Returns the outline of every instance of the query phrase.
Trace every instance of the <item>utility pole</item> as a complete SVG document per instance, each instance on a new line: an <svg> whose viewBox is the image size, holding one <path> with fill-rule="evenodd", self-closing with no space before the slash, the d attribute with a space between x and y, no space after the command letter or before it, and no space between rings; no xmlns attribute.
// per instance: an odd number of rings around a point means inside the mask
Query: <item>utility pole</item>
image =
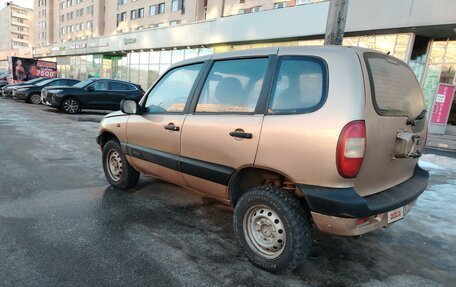
<svg viewBox="0 0 456 287"><path fill-rule="evenodd" d="M326 28L324 45L342 45L343 37L345 30L345 26L349 1L350 0L331 0L329 9Z"/></svg>

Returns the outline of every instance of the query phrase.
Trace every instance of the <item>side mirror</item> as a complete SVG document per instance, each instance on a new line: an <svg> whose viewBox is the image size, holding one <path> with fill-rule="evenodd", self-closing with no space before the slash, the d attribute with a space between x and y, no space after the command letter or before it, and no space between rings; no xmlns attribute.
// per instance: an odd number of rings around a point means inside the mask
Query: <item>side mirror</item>
<svg viewBox="0 0 456 287"><path fill-rule="evenodd" d="M120 104L120 108L123 113L128 114L137 114L138 110L138 105L135 101L131 100L122 100Z"/></svg>
<svg viewBox="0 0 456 287"><path fill-rule="evenodd" d="M91 92L94 91L94 87L93 86L89 86L88 88L87 86L87 91Z"/></svg>

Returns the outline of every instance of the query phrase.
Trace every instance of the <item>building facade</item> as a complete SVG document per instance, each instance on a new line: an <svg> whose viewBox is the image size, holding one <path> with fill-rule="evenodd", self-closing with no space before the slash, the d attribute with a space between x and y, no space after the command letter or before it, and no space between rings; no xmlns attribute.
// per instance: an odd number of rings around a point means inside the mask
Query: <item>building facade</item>
<svg viewBox="0 0 456 287"><path fill-rule="evenodd" d="M92 76L100 76L127 80L138 83L147 88L173 63L185 59L206 54L261 47L299 45L322 45L330 1L312 0L301 1L237 0L213 0L199 2L164 0L119 0L105 2L106 11L103 36L62 42L35 48L35 56L57 61L60 75L82 79ZM438 83L456 84L455 72L456 66L456 1L452 0L350 0L343 45L366 47L391 54L409 64L423 87L428 111L432 110ZM454 106L448 123L456 125L456 112Z"/></svg>
<svg viewBox="0 0 456 287"><path fill-rule="evenodd" d="M5 8L3 8L0 12L0 70L7 70L7 58L10 56L20 56L31 57L33 56L32 51L33 33L32 29L33 21L33 14L31 9L24 8L8 2Z"/></svg>

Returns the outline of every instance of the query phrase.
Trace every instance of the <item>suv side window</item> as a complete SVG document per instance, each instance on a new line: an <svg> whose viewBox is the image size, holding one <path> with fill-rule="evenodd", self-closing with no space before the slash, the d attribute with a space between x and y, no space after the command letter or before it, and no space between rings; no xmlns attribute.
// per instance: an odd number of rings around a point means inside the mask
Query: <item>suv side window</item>
<svg viewBox="0 0 456 287"><path fill-rule="evenodd" d="M148 113L182 113L193 86L198 75L204 64L200 63L176 68L170 71L163 77L159 81L150 92L145 103L145 108Z"/></svg>
<svg viewBox="0 0 456 287"><path fill-rule="evenodd" d="M58 80L54 81L48 84L50 85L47 86L63 86L61 85L65 86L66 84L66 80Z"/></svg>
<svg viewBox="0 0 456 287"><path fill-rule="evenodd" d="M108 81L103 80L99 80L90 85L91 86L93 86L95 91L101 91L108 90Z"/></svg>
<svg viewBox="0 0 456 287"><path fill-rule="evenodd" d="M242 59L218 61L214 63L202 89L196 108L196 112L209 113L254 113L260 94L268 64L269 58L256 58L254 59Z"/></svg>
<svg viewBox="0 0 456 287"><path fill-rule="evenodd" d="M124 83L114 82L109 82L110 88L110 90L119 91L123 91L128 90L127 85L123 84Z"/></svg>
<svg viewBox="0 0 456 287"><path fill-rule="evenodd" d="M326 82L327 84L326 67L321 59L306 57L282 57L279 63L279 69L274 81L268 112L269 114L280 113L303 113L317 110L323 103L326 97Z"/></svg>

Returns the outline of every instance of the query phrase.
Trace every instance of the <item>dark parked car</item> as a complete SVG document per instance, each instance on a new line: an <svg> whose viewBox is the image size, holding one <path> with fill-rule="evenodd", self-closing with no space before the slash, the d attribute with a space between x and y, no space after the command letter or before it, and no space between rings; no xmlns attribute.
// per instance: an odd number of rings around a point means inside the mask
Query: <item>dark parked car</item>
<svg viewBox="0 0 456 287"><path fill-rule="evenodd" d="M13 98L19 100L24 100L29 103L37 104L41 104L41 90L46 87L63 88L74 85L80 82L80 81L72 79L60 78L52 78L38 83L34 85L30 85L22 86L17 89L13 92Z"/></svg>
<svg viewBox="0 0 456 287"><path fill-rule="evenodd" d="M10 84L5 86L0 89L0 92L3 97L12 97L12 94L13 90L19 87L29 85L36 84L40 82L49 79L47 78L36 78L25 82L19 83Z"/></svg>
<svg viewBox="0 0 456 287"><path fill-rule="evenodd" d="M64 112L72 114L77 113L82 109L114 110L118 110L121 101L125 99L132 100L139 102L144 94L144 90L139 85L128 82L118 80L98 78L92 78L79 83L71 87L61 88L61 87L53 89L47 88L42 94L43 103L49 106L63 110Z"/></svg>
<svg viewBox="0 0 456 287"><path fill-rule="evenodd" d="M4 87L4 86L8 85L8 81L4 80L0 80L0 88Z"/></svg>

